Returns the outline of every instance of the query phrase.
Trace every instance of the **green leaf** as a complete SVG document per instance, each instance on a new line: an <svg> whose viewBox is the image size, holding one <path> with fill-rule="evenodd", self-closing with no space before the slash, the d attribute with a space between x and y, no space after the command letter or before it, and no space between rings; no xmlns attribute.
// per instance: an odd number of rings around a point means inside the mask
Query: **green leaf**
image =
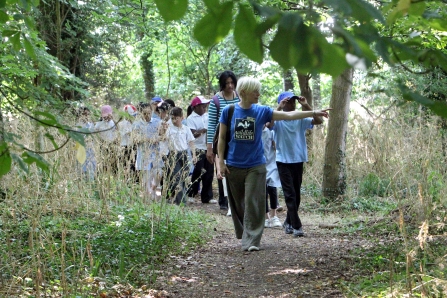
<svg viewBox="0 0 447 298"><path fill-rule="evenodd" d="M80 144L85 147L85 141L84 134L71 131L68 131L68 134L70 137L71 138Z"/></svg>
<svg viewBox="0 0 447 298"><path fill-rule="evenodd" d="M13 17L14 20L19 21L24 19L24 16L21 14L14 14Z"/></svg>
<svg viewBox="0 0 447 298"><path fill-rule="evenodd" d="M218 7L220 6L219 1L220 0L203 0L203 1L208 9L213 10L213 8Z"/></svg>
<svg viewBox="0 0 447 298"><path fill-rule="evenodd" d="M401 89L403 98L409 101L413 101L418 103L427 107L431 110L437 115L447 119L447 105L445 102L439 101L434 101L424 97L421 95L417 93L410 91L405 85L401 84L399 87Z"/></svg>
<svg viewBox="0 0 447 298"><path fill-rule="evenodd" d="M39 120L44 123L36 122L40 125L44 125L53 126L59 123L58 122L58 121L54 115L48 112L36 111L34 112L35 116L40 116L39 119Z"/></svg>
<svg viewBox="0 0 447 298"><path fill-rule="evenodd" d="M11 156L14 162L18 164L21 169L26 173L30 172L29 171L29 167L25 163L21 157L15 154L11 153Z"/></svg>
<svg viewBox="0 0 447 298"><path fill-rule="evenodd" d="M262 6L256 3L257 2L252 2L253 7L254 9L257 13L258 14L263 17L268 18L274 17L280 15L281 11L275 8L268 6Z"/></svg>
<svg viewBox="0 0 447 298"><path fill-rule="evenodd" d="M15 51L19 51L21 48L20 37L20 33L17 33L13 35L10 38L10 40L12 44Z"/></svg>
<svg viewBox="0 0 447 298"><path fill-rule="evenodd" d="M319 68L319 72L328 74L334 77L337 77L342 74L344 70L350 67L346 60L344 50L340 47L336 45L327 43L323 48L323 52L322 56L321 65Z"/></svg>
<svg viewBox="0 0 447 298"><path fill-rule="evenodd" d="M441 31L447 31L447 20L441 19L434 19L429 21L430 27L432 27L434 29Z"/></svg>
<svg viewBox="0 0 447 298"><path fill-rule="evenodd" d="M178 20L182 18L185 14L187 10L188 6L188 0L155 0L156 5L160 13L165 21L169 21Z"/></svg>
<svg viewBox="0 0 447 298"><path fill-rule="evenodd" d="M4 11L0 9L0 23L7 23L5 22L9 21L9 17L7 13Z"/></svg>
<svg viewBox="0 0 447 298"><path fill-rule="evenodd" d="M242 53L246 54L248 58L258 63L262 63L263 59L262 35L256 34L256 27L257 25L255 17L252 10L241 4L239 8L239 12L236 18L235 23L234 36L235 42L238 47Z"/></svg>
<svg viewBox="0 0 447 298"><path fill-rule="evenodd" d="M45 137L46 137L50 140L53 145L54 148L56 149L60 148L59 147L55 141L54 136L47 132L46 134L45 132Z"/></svg>
<svg viewBox="0 0 447 298"><path fill-rule="evenodd" d="M11 157L9 150L9 149L6 142L2 142L0 145L0 177L7 174L11 169L12 160Z"/></svg>
<svg viewBox="0 0 447 298"><path fill-rule="evenodd" d="M411 0L399 0L398 4L397 4L396 8L404 14L408 14L407 13L409 9L411 4Z"/></svg>
<svg viewBox="0 0 447 298"><path fill-rule="evenodd" d="M222 40L228 33L231 27L232 23L232 18L233 2L225 2L219 7L212 11L210 9L208 12L202 19L197 22L194 28L194 37L202 46L209 47L218 42Z"/></svg>
<svg viewBox="0 0 447 298"><path fill-rule="evenodd" d="M326 3L329 7L330 6L335 10L341 12L342 12L346 15L351 15L352 11L352 9L348 2L345 0L326 0L322 2Z"/></svg>
<svg viewBox="0 0 447 298"><path fill-rule="evenodd" d="M411 5L408 11L409 16L410 15L417 16L422 16L426 8L426 4L423 0L422 2L419 2L411 3Z"/></svg>
<svg viewBox="0 0 447 298"><path fill-rule="evenodd" d="M6 5L6 0L0 0L0 9L5 7Z"/></svg>
<svg viewBox="0 0 447 298"><path fill-rule="evenodd" d="M298 14L290 13L284 13L279 21L277 33L269 45L270 52L273 59L281 65L284 69L288 69L296 65L301 55L303 43L303 40L298 38L298 28L303 25L302 18Z"/></svg>
<svg viewBox="0 0 447 298"><path fill-rule="evenodd" d="M417 57L418 61L423 63L427 68L431 68L440 67L444 70L447 70L447 56L440 51L431 49L427 49L420 51L417 55Z"/></svg>
<svg viewBox="0 0 447 298"><path fill-rule="evenodd" d="M362 0L347 0L347 1L352 9L352 16L358 20L362 22L366 22L373 21L375 20L380 22L383 23L385 22L383 17L380 11L375 8L374 6L367 2Z"/></svg>
<svg viewBox="0 0 447 298"><path fill-rule="evenodd" d="M49 166L48 162L44 159L39 154L28 151L26 151L22 153L22 158L25 163L29 165L36 163L36 166L46 172L49 172Z"/></svg>
<svg viewBox="0 0 447 298"><path fill-rule="evenodd" d="M2 30L2 35L5 37L9 37L17 33L19 33L19 31L15 30L4 30L3 32Z"/></svg>
<svg viewBox="0 0 447 298"><path fill-rule="evenodd" d="M26 16L24 20L26 25L29 29L35 29L35 23L33 18L28 16Z"/></svg>
<svg viewBox="0 0 447 298"><path fill-rule="evenodd" d="M24 37L24 43L25 49L28 55L34 60L36 60L36 54L33 46L29 40L28 38Z"/></svg>

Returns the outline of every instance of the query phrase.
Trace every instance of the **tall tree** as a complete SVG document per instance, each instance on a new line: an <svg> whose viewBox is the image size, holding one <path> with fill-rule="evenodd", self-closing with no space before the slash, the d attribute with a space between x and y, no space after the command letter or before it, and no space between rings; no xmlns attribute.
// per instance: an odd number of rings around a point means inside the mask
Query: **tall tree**
<svg viewBox="0 0 447 298"><path fill-rule="evenodd" d="M286 91L292 90L294 89L293 76L293 69L283 70L283 90Z"/></svg>
<svg viewBox="0 0 447 298"><path fill-rule="evenodd" d="M353 68L345 70L340 76L333 80L332 87L331 106L334 110L329 119L328 130L325 147L324 167L323 178L323 196L333 198L344 194L347 186L346 179L346 167L345 158L346 142L348 123L348 118L351 94L353 74Z"/></svg>

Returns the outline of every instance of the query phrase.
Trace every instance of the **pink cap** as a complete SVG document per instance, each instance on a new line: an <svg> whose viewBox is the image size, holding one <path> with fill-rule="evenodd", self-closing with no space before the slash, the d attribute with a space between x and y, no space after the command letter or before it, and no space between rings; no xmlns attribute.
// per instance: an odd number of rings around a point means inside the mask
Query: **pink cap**
<svg viewBox="0 0 447 298"><path fill-rule="evenodd" d="M107 105L105 105L101 107L101 116L104 117L112 114L112 110L111 106Z"/></svg>
<svg viewBox="0 0 447 298"><path fill-rule="evenodd" d="M211 101L206 99L202 96L198 96L194 98L191 102L191 106L194 107L200 104L207 104Z"/></svg>

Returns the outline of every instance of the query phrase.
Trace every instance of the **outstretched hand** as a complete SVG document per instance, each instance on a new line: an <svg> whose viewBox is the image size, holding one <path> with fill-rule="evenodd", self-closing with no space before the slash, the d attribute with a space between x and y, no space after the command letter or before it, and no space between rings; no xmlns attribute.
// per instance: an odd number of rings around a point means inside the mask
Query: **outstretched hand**
<svg viewBox="0 0 447 298"><path fill-rule="evenodd" d="M329 111L333 109L331 108L324 108L326 109L318 110L314 110L314 116L318 116L328 118L329 116L328 110Z"/></svg>

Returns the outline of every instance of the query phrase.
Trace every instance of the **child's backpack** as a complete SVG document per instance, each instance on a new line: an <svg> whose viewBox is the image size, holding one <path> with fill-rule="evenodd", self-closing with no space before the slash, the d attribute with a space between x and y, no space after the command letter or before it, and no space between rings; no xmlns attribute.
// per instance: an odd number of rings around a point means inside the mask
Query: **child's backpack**
<svg viewBox="0 0 447 298"><path fill-rule="evenodd" d="M230 131L230 127L235 107L236 106L232 103L229 107L228 117L226 122L227 126L225 151L224 152L224 159L226 159L228 154L229 142L231 138ZM215 132L213 139L213 154L217 154L218 143L219 137L220 125L218 125Z"/></svg>

